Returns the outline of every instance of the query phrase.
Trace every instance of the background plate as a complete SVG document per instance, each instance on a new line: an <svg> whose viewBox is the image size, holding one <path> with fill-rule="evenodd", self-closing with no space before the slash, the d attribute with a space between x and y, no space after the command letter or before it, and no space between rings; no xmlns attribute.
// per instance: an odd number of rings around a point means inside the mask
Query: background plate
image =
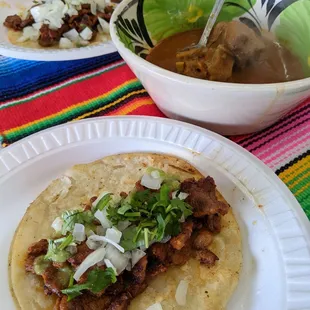
<svg viewBox="0 0 310 310"><path fill-rule="evenodd" d="M3 22L8 15L13 15L19 13L24 8L30 8L33 4L32 0L0 0L0 55L22 59L42 61L60 61L81 59L94 57L111 53L117 51L111 40L107 42L81 48L63 49L57 49L53 48L43 49L26 48L17 46L10 43L7 34L7 28L3 26Z"/></svg>
<svg viewBox="0 0 310 310"><path fill-rule="evenodd" d="M105 117L76 122L59 126L37 133L10 146L0 152L0 199L1 203L0 232L0 246L2 253L0 257L0 290L1 308L8 310L14 308L8 285L7 258L14 231L28 206L50 182L74 164L90 162L108 155L127 152L152 152L172 154L182 158L193 164L204 174L209 174L214 177L220 191L232 207L241 229L243 244L244 263L239 285L228 306L228 310L260 310L264 309L281 310L290 309L303 310L310 309L310 229L308 220L293 196L276 175L252 155L233 143L218 135L198 127L167 119L147 117Z"/></svg>

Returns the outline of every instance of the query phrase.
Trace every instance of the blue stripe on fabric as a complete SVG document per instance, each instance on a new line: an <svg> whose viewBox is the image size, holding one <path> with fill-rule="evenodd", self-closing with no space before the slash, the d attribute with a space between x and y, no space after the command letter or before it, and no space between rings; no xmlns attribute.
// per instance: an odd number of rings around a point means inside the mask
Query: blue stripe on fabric
<svg viewBox="0 0 310 310"><path fill-rule="evenodd" d="M120 55L117 52L107 55L81 60L54 62L40 62L12 59L13 58L0 57L0 65L1 69L0 80L0 103L6 101L19 98L25 96L34 92L64 81L75 76L91 71L119 60L121 59Z"/></svg>

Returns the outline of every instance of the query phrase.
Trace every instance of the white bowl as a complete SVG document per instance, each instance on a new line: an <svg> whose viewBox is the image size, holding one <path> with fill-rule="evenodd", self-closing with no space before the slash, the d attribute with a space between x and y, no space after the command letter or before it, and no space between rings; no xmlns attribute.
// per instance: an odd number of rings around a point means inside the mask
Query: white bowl
<svg viewBox="0 0 310 310"><path fill-rule="evenodd" d="M168 71L150 63L143 59L151 47L147 43L149 38L156 45L156 40L152 38L143 20L145 13L142 6L149 0L140 1L132 0L124 0L114 12L110 24L110 29L112 40L121 55L146 89L161 111L170 118L181 120L199 125L225 135L233 135L250 133L260 130L273 124L289 111L310 96L310 78L291 82L267 84L241 84L206 81L184 76ZM120 26L123 30L126 24L131 23L136 20L139 24L140 31L134 33L130 31L131 27L124 30L137 41L133 41L129 38L123 38L125 33L121 33L122 39L120 39ZM258 1L254 7L257 13L261 5ZM141 41L138 35L142 33ZM260 15L266 15L262 11ZM274 27L278 24L276 20Z"/></svg>

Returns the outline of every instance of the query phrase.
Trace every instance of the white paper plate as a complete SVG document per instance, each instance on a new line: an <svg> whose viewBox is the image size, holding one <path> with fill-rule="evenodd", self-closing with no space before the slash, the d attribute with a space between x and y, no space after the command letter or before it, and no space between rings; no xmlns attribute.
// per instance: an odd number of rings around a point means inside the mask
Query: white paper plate
<svg viewBox="0 0 310 310"><path fill-rule="evenodd" d="M228 306L228 310L283 310L288 309L303 310L310 309L310 225L304 213L293 196L277 176L257 159L237 145L218 135L198 127L167 119L147 117L105 117L76 122L52 128L38 133L20 141L0 151L0 196L1 206L0 229L0 275L1 309L9 310L14 308L8 285L7 261L10 244L15 230L27 207L52 180L58 177L68 168L75 164L89 162L108 155L127 152L159 152L178 156L193 164L204 174L209 174L214 177L219 189L232 207L242 231L244 263L239 285Z"/></svg>
<svg viewBox="0 0 310 310"><path fill-rule="evenodd" d="M80 48L64 49L59 49L51 48L43 49L26 48L17 46L10 43L7 33L7 28L2 25L7 16L16 14L20 12L22 7L27 8L31 7L33 4L32 0L0 0L0 55L21 59L43 61L60 61L81 59L94 57L112 53L117 51L112 41Z"/></svg>

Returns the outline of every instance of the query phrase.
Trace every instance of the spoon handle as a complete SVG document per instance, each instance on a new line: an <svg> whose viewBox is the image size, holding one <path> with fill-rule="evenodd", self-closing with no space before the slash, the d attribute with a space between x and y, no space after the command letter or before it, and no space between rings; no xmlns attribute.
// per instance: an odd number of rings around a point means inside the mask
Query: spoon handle
<svg viewBox="0 0 310 310"><path fill-rule="evenodd" d="M209 36L214 25L220 12L225 1L226 0L216 0L216 1L213 7L211 14L210 14L205 28L198 44L199 46L204 47L206 46Z"/></svg>

